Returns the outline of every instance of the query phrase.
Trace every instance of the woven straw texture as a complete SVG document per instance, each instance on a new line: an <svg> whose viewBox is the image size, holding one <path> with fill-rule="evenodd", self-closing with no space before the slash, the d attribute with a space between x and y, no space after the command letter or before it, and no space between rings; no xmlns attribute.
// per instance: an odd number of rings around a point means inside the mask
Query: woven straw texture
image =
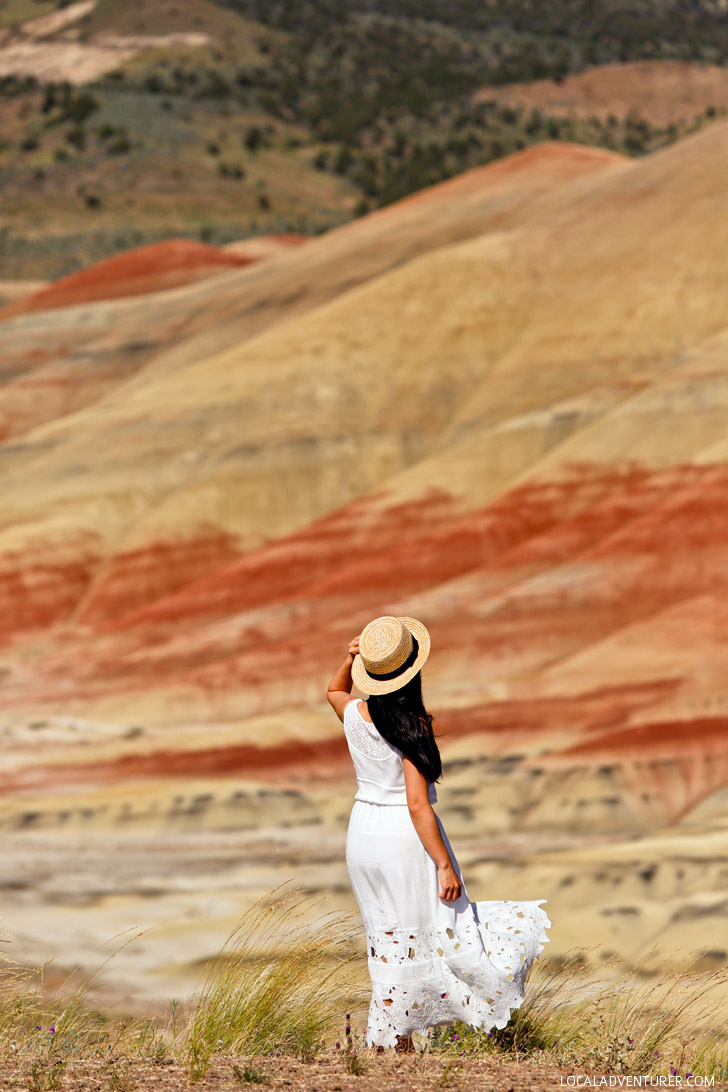
<svg viewBox="0 0 728 1092"><path fill-rule="evenodd" d="M393 692L407 683L423 666L429 655L431 642L428 630L420 620L404 616L381 616L368 623L360 635L359 652L352 665L352 678L355 685L365 694L381 694ZM415 662L405 671L391 680L373 679L369 673L382 674L396 670L407 660L413 649L412 635L418 642L418 652Z"/></svg>

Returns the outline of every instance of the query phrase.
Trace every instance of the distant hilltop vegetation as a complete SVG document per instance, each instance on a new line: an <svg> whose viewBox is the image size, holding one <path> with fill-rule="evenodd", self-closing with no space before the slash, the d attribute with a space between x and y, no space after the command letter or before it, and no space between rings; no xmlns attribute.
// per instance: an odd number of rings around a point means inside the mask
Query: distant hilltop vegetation
<svg viewBox="0 0 728 1092"><path fill-rule="evenodd" d="M271 231L314 235L465 171L547 140L587 144L630 155L641 155L672 143L728 109L728 11L725 3L628 3L555 0L547 5L521 0L386 0L282 0L272 3L261 0L7 0L0 4L0 180L4 199L0 217L0 279L53 279L135 246L181 236L216 245Z"/></svg>

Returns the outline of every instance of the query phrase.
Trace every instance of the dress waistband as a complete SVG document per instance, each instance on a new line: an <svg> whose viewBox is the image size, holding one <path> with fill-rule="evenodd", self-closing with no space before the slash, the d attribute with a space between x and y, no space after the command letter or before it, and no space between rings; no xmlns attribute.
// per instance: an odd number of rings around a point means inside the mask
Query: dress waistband
<svg viewBox="0 0 728 1092"><path fill-rule="evenodd" d="M405 808L408 806L406 801L376 801L360 798L355 796L354 802L368 805L374 807L390 807Z"/></svg>
<svg viewBox="0 0 728 1092"><path fill-rule="evenodd" d="M392 788L361 780L354 798L356 801L388 806L408 807L406 788ZM439 802L435 785L430 783L428 794L429 804L435 804Z"/></svg>

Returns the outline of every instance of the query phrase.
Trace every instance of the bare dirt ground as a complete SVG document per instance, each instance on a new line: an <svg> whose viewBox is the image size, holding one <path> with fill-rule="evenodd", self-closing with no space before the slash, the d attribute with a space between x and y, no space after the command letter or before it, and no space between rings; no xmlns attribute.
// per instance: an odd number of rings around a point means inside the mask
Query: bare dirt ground
<svg viewBox="0 0 728 1092"><path fill-rule="evenodd" d="M76 85L88 83L115 69L145 48L183 44L198 46L208 40L205 35L138 36L126 39L122 36L110 34L99 38L99 44L85 44L74 42L40 41L20 41L9 45L0 52L0 75L33 76L42 81L68 81Z"/></svg>
<svg viewBox="0 0 728 1092"><path fill-rule="evenodd" d="M209 34L197 32L174 32L166 34L119 34L112 29L96 35L94 41L89 44L72 40L78 35L78 28L65 31L62 39L53 38L96 8L96 0L80 0L64 9L49 12L23 24L20 28L8 28L0 37L0 45L6 45L0 52L0 75L34 76L41 80L66 80L75 84L87 83L112 70L144 49L174 46L202 47L212 41Z"/></svg>
<svg viewBox="0 0 728 1092"><path fill-rule="evenodd" d="M69 26L91 11L96 7L96 0L78 0L80 1L60 10L52 11L24 23L21 28L24 35L31 38L41 38L56 33Z"/></svg>
<svg viewBox="0 0 728 1092"><path fill-rule="evenodd" d="M114 1088L171 1090L193 1087L203 1092L221 1092L259 1083L242 1077L247 1065L269 1079L263 1086L273 1089L295 1088L297 1092L378 1092L383 1089L393 1092L421 1092L439 1088L451 1090L467 1089L471 1092L532 1092L560 1087L577 1070L561 1068L535 1061L516 1061L512 1059L448 1057L444 1055L399 1055L393 1052L364 1059L365 1072L360 1075L349 1073L343 1057L325 1057L309 1063L286 1057L244 1058L218 1058L204 1077L192 1083L178 1064L154 1064L149 1062L117 1060L113 1062L75 1060L68 1065L58 1086L67 1092ZM8 1061L0 1068L0 1089L27 1089L31 1080L31 1062ZM728 1085L715 1083L713 1092L725 1092ZM578 1070L580 1077L592 1071Z"/></svg>
<svg viewBox="0 0 728 1092"><path fill-rule="evenodd" d="M720 66L681 61L634 61L618 64L597 66L584 72L568 76L559 82L550 79L480 89L474 96L475 101L492 99L502 104L538 109L550 115L596 116L604 120L611 114L622 119L634 110L653 124L662 125L690 119L711 106L717 109L728 106L728 71Z"/></svg>

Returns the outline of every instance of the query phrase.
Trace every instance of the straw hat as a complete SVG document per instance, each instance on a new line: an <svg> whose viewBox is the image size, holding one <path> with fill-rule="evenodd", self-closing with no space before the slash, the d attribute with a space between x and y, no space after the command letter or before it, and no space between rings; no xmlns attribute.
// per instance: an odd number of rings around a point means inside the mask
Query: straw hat
<svg viewBox="0 0 728 1092"><path fill-rule="evenodd" d="M402 687L421 669L428 657L431 645L429 632L422 622L410 617L381 616L368 623L360 634L359 651L352 664L352 680L359 690L369 695L390 693ZM417 640L418 649L415 656L413 637Z"/></svg>

